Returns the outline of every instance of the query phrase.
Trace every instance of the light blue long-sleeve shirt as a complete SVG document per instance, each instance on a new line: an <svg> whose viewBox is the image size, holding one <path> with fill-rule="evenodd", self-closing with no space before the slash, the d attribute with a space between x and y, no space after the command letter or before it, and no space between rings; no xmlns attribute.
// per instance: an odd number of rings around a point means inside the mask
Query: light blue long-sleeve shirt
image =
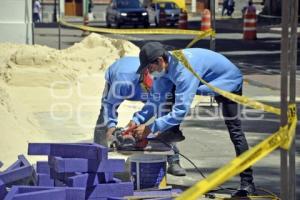
<svg viewBox="0 0 300 200"><path fill-rule="evenodd" d="M195 95L208 95L215 96L219 95L212 91L205 85L200 82L184 65L171 55L169 55L169 65L166 74L160 78L155 79L151 92L152 94L142 110L134 114L133 121L137 124L141 124L147 122L155 113L157 107L161 106L164 102L164 94L170 92L173 84L176 86L175 95L175 104L174 104L171 112L158 118L150 125L151 133L162 132L173 126L181 123L181 122L188 112L191 104ZM182 50L185 56L196 73L210 84L225 91L234 92L240 90L242 87L243 78L239 69L225 57L218 53L206 49L196 48Z"/></svg>
<svg viewBox="0 0 300 200"><path fill-rule="evenodd" d="M118 122L117 120L118 116L117 109L120 104L125 100L136 101L141 101L146 102L149 96L147 91L140 86L139 80L139 76L136 72L140 64L138 57L123 57L112 64L107 70L105 76L106 84L109 85L109 91L103 93L102 105L104 109L104 121L108 128L116 126Z"/></svg>

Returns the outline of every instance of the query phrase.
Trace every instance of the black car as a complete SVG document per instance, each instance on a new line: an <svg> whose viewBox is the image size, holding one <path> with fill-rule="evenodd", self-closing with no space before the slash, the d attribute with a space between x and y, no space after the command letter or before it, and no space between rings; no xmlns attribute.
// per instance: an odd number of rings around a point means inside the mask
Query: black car
<svg viewBox="0 0 300 200"><path fill-rule="evenodd" d="M112 0L106 11L106 23L107 27L111 27L112 24L117 25L115 26L120 27L123 25L134 25L135 27L139 25L143 25L145 27L149 27L149 20L148 13L146 9L142 7L142 5L139 0Z"/></svg>

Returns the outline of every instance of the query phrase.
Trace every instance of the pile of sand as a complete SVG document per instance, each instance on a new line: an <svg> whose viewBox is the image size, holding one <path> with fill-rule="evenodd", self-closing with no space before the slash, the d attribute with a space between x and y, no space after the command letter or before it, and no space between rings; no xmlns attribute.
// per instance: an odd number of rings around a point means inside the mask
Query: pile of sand
<svg viewBox="0 0 300 200"><path fill-rule="evenodd" d="M59 50L53 49L45 46L35 45L22 45L6 43L0 44L0 126L1 130L0 151L0 160L5 164L3 169L16 160L18 154L26 154L28 142L66 142L87 140L91 140L92 136L93 125L97 118L102 90L104 85L104 71L108 66L121 57L129 55L134 56L138 56L139 48L127 41L112 39L96 34L91 34L80 42L67 49ZM124 104L125 111L132 107ZM128 120L128 113L126 118L122 118Z"/></svg>

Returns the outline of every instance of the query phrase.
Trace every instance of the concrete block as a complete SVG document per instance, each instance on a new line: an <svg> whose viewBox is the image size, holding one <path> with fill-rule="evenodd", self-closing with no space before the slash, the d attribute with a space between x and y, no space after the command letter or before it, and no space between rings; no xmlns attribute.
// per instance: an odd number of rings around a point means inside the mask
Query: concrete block
<svg viewBox="0 0 300 200"><path fill-rule="evenodd" d="M37 161L36 168L36 172L40 174L46 174L50 175L50 167L47 161Z"/></svg>
<svg viewBox="0 0 300 200"><path fill-rule="evenodd" d="M11 190L6 197L5 200L29 200L27 199L34 200L54 200L52 199L59 200L80 200L85 199L85 189L83 188L70 188L62 187L60 188L50 187L28 186L13 186Z"/></svg>
<svg viewBox="0 0 300 200"><path fill-rule="evenodd" d="M20 168L22 164L21 160L17 159L19 160L16 161L8 167L5 171L9 171L13 170L17 168Z"/></svg>
<svg viewBox="0 0 300 200"><path fill-rule="evenodd" d="M87 188L86 193L86 198L91 199L95 198L99 198L117 197L132 196L133 194L133 183L131 182L123 182L121 183L115 183L99 184L91 188Z"/></svg>
<svg viewBox="0 0 300 200"><path fill-rule="evenodd" d="M110 172L105 172L107 173L101 172L96 174L98 174L98 179L99 183L114 183L114 174Z"/></svg>
<svg viewBox="0 0 300 200"><path fill-rule="evenodd" d="M68 158L54 157L51 162L51 167L53 167L54 168L56 172L60 173L77 172L91 172L89 173L96 172L124 172L125 170L125 160L123 159L111 159L105 160L99 161L101 160L95 160L79 158Z"/></svg>
<svg viewBox="0 0 300 200"><path fill-rule="evenodd" d="M103 146L91 143L77 143L79 144L73 143L29 143L28 150L28 155L41 155L56 156L66 158L82 158L99 160L103 160L107 159L108 155L108 148L104 147Z"/></svg>
<svg viewBox="0 0 300 200"><path fill-rule="evenodd" d="M78 175L81 173L58 173L52 168L50 168L50 178L56 180L63 181L61 182L66 182L68 178L76 175Z"/></svg>
<svg viewBox="0 0 300 200"><path fill-rule="evenodd" d="M24 155L23 156L22 154L18 156L18 160L20 160L22 164L22 166L30 166L31 165L27 159L26 159Z"/></svg>
<svg viewBox="0 0 300 200"><path fill-rule="evenodd" d="M63 181L61 181L57 179L55 179L54 182L54 186L57 187L67 187L66 183Z"/></svg>
<svg viewBox="0 0 300 200"><path fill-rule="evenodd" d="M4 197L5 197L7 193L6 186L2 180L0 178L0 199L4 199Z"/></svg>
<svg viewBox="0 0 300 200"><path fill-rule="evenodd" d="M0 178L5 184L9 184L22 179L33 177L34 170L32 166L29 166L25 165L18 168L16 168L12 170L7 171L7 170L3 172L0 172Z"/></svg>
<svg viewBox="0 0 300 200"><path fill-rule="evenodd" d="M30 164L27 159L26 159L24 155L19 155L18 158L18 160L8 167L5 171L10 171L14 169L19 168L23 166L30 166Z"/></svg>
<svg viewBox="0 0 300 200"><path fill-rule="evenodd" d="M69 177L66 182L66 185L70 187L83 187L85 188L92 187L98 184L109 183L118 183L122 182L121 180L113 177L113 173L83 173L85 174L80 174L75 176Z"/></svg>
<svg viewBox="0 0 300 200"><path fill-rule="evenodd" d="M66 200L82 200L86 199L85 196L86 189L85 188L81 188L75 187L73 188L66 188L66 198L67 196Z"/></svg>
<svg viewBox="0 0 300 200"><path fill-rule="evenodd" d="M84 173L86 174L82 174L74 176L68 178L67 183L66 181L67 186L72 187L81 187L85 188L94 186L100 183L98 177L99 176L95 173Z"/></svg>
<svg viewBox="0 0 300 200"><path fill-rule="evenodd" d="M44 174L38 173L37 176L37 185L40 186L44 186L53 187L54 185L54 180L50 178L50 174Z"/></svg>

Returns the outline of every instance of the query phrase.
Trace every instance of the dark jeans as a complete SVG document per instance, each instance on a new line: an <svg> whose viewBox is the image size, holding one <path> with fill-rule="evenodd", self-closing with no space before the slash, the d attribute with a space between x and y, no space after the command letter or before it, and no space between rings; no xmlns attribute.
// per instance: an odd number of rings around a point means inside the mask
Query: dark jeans
<svg viewBox="0 0 300 200"><path fill-rule="evenodd" d="M108 92L110 88L110 85L107 83L106 83L102 96L100 112L98 117L94 131L94 143L96 143L102 145L106 147L108 147L108 145L106 135L107 128L105 124L104 113L105 111L103 105L103 101L107 96Z"/></svg>
<svg viewBox="0 0 300 200"><path fill-rule="evenodd" d="M238 156L249 149L247 141L244 133L242 129L242 126L240 118L241 112L241 106L238 104L222 96L216 96L215 99L221 108L225 123L229 132L230 138L234 146L236 154L236 156ZM251 168L249 168L241 173L240 172L241 182L247 182L249 183L253 181L253 172ZM239 91L235 93L241 95L243 91Z"/></svg>
<svg viewBox="0 0 300 200"><path fill-rule="evenodd" d="M33 13L33 21L34 23L39 22L40 22L41 19L40 18L39 13Z"/></svg>

